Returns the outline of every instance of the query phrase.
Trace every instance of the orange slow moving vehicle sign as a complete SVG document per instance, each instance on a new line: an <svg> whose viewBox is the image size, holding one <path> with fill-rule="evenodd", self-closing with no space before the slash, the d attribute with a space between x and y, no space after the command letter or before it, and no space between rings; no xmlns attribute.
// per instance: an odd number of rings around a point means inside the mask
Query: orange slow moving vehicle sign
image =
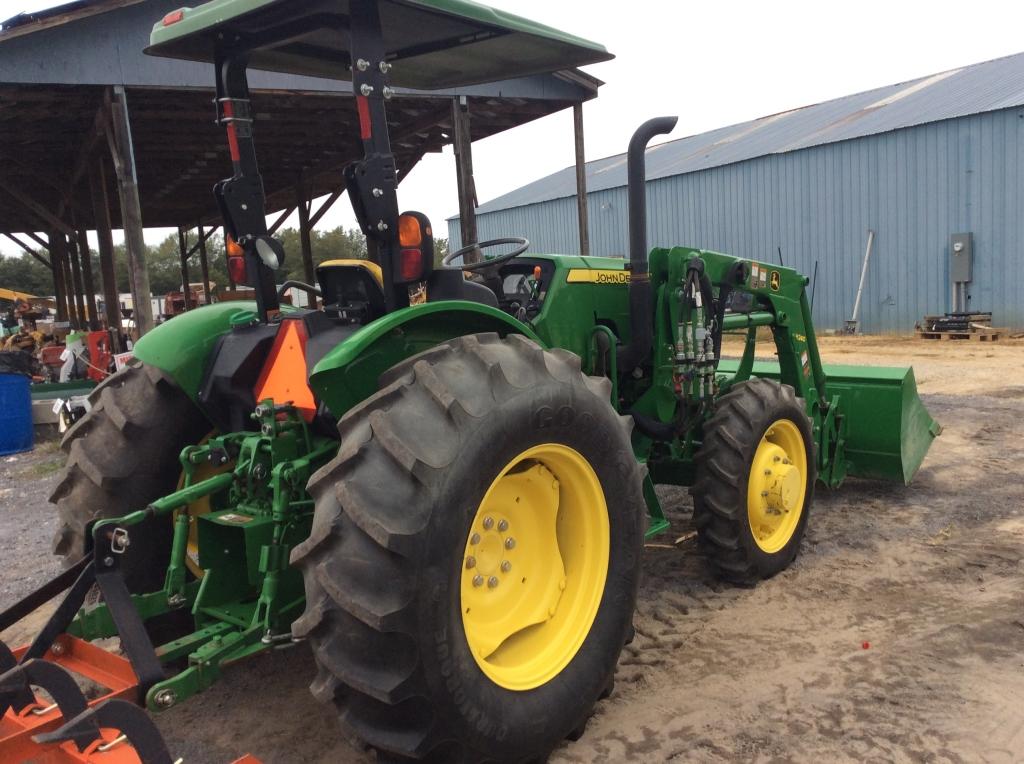
<svg viewBox="0 0 1024 764"><path fill-rule="evenodd" d="M270 353L254 389L256 402L272 398L276 404L292 403L307 422L311 422L315 415L317 405L313 394L308 385L305 351L308 338L303 321L286 319L282 323Z"/></svg>

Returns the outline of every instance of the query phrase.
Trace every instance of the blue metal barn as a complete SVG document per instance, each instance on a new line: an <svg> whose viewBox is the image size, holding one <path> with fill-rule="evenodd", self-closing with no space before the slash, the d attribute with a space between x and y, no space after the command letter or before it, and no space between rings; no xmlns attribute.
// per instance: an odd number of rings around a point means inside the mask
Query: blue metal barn
<svg viewBox="0 0 1024 764"><path fill-rule="evenodd" d="M783 113L654 146L647 152L650 245L684 244L778 263L780 247L785 264L810 275L819 263L814 314L820 328L840 328L852 309L869 229L876 233L861 309L861 328L868 332L906 332L925 315L951 310L950 237L961 232L973 234L974 272L968 291L971 311L993 311L995 325L1024 327L1024 53ZM514 233L530 238L534 251L579 254L575 168L571 166L481 206L476 212L481 240ZM627 247L625 154L587 163L590 255L622 256ZM448 221L452 246L460 246L458 217Z"/></svg>

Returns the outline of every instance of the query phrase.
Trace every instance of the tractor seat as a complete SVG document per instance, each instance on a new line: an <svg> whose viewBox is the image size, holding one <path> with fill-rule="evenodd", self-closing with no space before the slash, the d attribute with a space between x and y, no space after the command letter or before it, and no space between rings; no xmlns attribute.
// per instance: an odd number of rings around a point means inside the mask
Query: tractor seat
<svg viewBox="0 0 1024 764"><path fill-rule="evenodd" d="M324 261L316 270L317 280L320 285L325 313L332 316L367 323L384 315L386 311L382 272L379 265L369 260L346 259Z"/></svg>
<svg viewBox="0 0 1024 764"><path fill-rule="evenodd" d="M463 300L475 302L499 308L499 303L496 295L493 290L482 284L466 279L460 269L450 268L443 268L432 271L427 282L427 302L434 302L448 300Z"/></svg>

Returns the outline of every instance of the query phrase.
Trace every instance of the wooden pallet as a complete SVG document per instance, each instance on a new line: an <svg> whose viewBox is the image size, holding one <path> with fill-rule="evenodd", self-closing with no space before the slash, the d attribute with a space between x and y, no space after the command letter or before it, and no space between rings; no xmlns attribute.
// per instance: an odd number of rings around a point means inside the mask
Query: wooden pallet
<svg viewBox="0 0 1024 764"><path fill-rule="evenodd" d="M925 339L946 341L957 340L968 340L982 342L991 342L999 340L1001 333L998 331L983 331L979 330L969 331L931 331L917 330L915 333L918 338Z"/></svg>

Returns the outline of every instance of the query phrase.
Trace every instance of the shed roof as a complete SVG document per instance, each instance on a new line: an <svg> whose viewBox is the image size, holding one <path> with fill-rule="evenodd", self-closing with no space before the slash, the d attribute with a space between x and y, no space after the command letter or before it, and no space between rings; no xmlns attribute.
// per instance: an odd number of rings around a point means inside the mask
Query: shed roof
<svg viewBox="0 0 1024 764"><path fill-rule="evenodd" d="M95 128L110 86L126 87L144 225L170 227L218 218L212 190L213 183L231 172L223 131L214 124L212 66L142 55L154 22L182 4L182 0L78 0L36 13L22 14L0 23L0 227L0 231L14 232L47 230L38 208L74 213L76 226L94 228L89 188L81 169L104 152ZM362 154L350 83L255 70L249 78L257 121L255 136L271 213L294 206L295 185L300 179L311 196L319 196L342 188L342 167ZM449 144L452 97L467 98L474 141L554 112L596 95L600 81L573 69L487 84L429 92L401 89L388 108L394 152L404 175L426 154ZM35 203L36 210L10 194L10 189ZM108 173L108 197L115 199L112 173ZM116 203L112 209L115 227L120 225Z"/></svg>
<svg viewBox="0 0 1024 764"><path fill-rule="evenodd" d="M651 180L698 171L767 155L784 153L943 120L1024 105L1024 52L868 91L651 146L647 153L647 179ZM574 165L483 204L476 212L485 213L573 196L577 192ZM626 154L621 154L589 162L586 166L588 192L626 186Z"/></svg>

